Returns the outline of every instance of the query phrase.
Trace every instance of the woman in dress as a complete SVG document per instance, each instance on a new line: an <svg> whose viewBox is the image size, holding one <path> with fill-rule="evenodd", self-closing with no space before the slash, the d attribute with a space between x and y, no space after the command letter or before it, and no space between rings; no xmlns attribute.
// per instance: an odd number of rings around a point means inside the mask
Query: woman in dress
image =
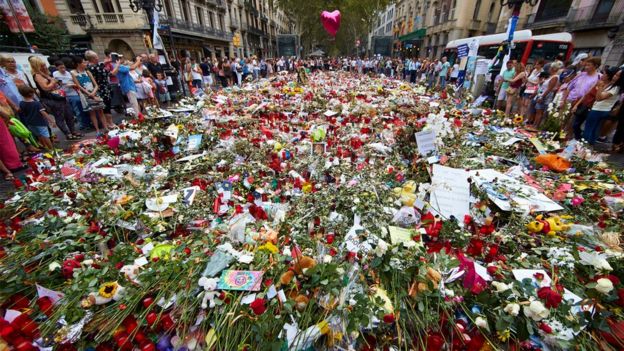
<svg viewBox="0 0 624 351"><path fill-rule="evenodd" d="M69 104L65 96L61 91L57 81L51 75L44 61L39 56L31 56L29 59L34 82L39 91L40 100L50 114L54 115L56 124L68 140L75 140L80 139L83 135L75 131L75 117Z"/></svg>
<svg viewBox="0 0 624 351"><path fill-rule="evenodd" d="M4 176L5 180L9 181L14 179L13 172L23 168L13 137L10 133L8 126L10 119L14 114L14 112L7 98L0 91L0 171Z"/></svg>
<svg viewBox="0 0 624 351"><path fill-rule="evenodd" d="M110 83L110 72L106 67L105 62L100 62L98 54L93 51L89 50L85 54L85 59L88 61L87 68L94 79L98 87L97 94L102 100L105 106L103 110L104 114L104 124L106 128L111 129L117 128L113 121L111 112L112 106L112 100L111 102L112 92Z"/></svg>
<svg viewBox="0 0 624 351"><path fill-rule="evenodd" d="M98 92L99 87L92 75L87 69L87 62L78 56L75 60L76 69L72 71L74 83L79 89L86 99L86 106L83 106L83 110L89 113L90 120L96 131L98 137L102 135L99 126L100 124L106 131L107 127L103 111L105 107L103 100L99 97Z"/></svg>

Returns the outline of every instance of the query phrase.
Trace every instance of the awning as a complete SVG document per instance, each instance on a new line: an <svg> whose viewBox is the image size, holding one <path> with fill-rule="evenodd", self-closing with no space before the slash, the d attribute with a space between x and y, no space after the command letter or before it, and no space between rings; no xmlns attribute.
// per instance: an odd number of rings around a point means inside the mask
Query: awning
<svg viewBox="0 0 624 351"><path fill-rule="evenodd" d="M412 40L418 40L423 39L426 34L426 30L425 28L421 28L405 35L399 37L399 40L403 42L403 41Z"/></svg>

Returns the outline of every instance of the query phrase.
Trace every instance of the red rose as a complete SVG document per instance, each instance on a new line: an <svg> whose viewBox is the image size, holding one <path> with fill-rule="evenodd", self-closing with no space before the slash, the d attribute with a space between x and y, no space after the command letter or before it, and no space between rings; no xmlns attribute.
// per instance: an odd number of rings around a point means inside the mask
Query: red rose
<svg viewBox="0 0 624 351"><path fill-rule="evenodd" d="M497 272L498 268L497 266L488 266L487 269L488 274L493 275Z"/></svg>
<svg viewBox="0 0 624 351"><path fill-rule="evenodd" d="M391 324L395 322L395 318L394 314L387 314L383 316L383 321L388 324Z"/></svg>
<svg viewBox="0 0 624 351"><path fill-rule="evenodd" d="M539 324L540 331L541 330L547 334L551 334L552 332L552 328L547 324L542 322L542 323Z"/></svg>
<svg viewBox="0 0 624 351"><path fill-rule="evenodd" d="M257 315L262 315L266 310L267 309L266 304L266 300L262 298L256 298L250 305L250 307L256 316Z"/></svg>
<svg viewBox="0 0 624 351"><path fill-rule="evenodd" d="M542 281L544 278L544 274L539 272L533 275L536 280L538 281Z"/></svg>
<svg viewBox="0 0 624 351"><path fill-rule="evenodd" d="M445 343L444 337L439 333L433 333L428 335L426 342L426 350L429 351L438 351L442 349Z"/></svg>
<svg viewBox="0 0 624 351"><path fill-rule="evenodd" d="M484 247L483 249L484 242L480 239L475 238L471 239L469 244L466 250L466 254L470 255L471 256L482 256Z"/></svg>
<svg viewBox="0 0 624 351"><path fill-rule="evenodd" d="M539 298L545 300L545 306L548 308L557 308L562 301L562 295L555 291L549 287L543 287L539 289L537 294Z"/></svg>
<svg viewBox="0 0 624 351"><path fill-rule="evenodd" d="M36 302L41 312L45 314L49 317L50 317L53 311L52 312L53 303L52 301L49 297L45 296L44 297L40 297Z"/></svg>
<svg viewBox="0 0 624 351"><path fill-rule="evenodd" d="M617 299L616 304L622 307L624 307L624 288L621 288L617 290L618 301Z"/></svg>

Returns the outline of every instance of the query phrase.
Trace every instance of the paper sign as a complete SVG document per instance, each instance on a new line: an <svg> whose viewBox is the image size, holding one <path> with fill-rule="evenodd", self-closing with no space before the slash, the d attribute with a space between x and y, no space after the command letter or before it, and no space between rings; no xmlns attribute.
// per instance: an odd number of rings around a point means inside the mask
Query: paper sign
<svg viewBox="0 0 624 351"><path fill-rule="evenodd" d="M36 284L37 293L40 298L43 297L49 297L55 305L61 298L65 297L63 293L48 289L43 287L38 284Z"/></svg>
<svg viewBox="0 0 624 351"><path fill-rule="evenodd" d="M413 241L412 237L413 237L414 233L409 229L402 228L393 226L389 226L388 229L390 237L391 243L394 245L399 244L405 242Z"/></svg>
<svg viewBox="0 0 624 351"><path fill-rule="evenodd" d="M468 179L469 173L462 169L455 169L435 164L433 165L432 188L430 196L430 202L433 210L445 218L455 217L462 226L464 217L469 214L470 195Z"/></svg>
<svg viewBox="0 0 624 351"><path fill-rule="evenodd" d="M253 294L247 295L242 298L241 300L241 304L250 304L256 299L256 295L255 293Z"/></svg>
<svg viewBox="0 0 624 351"><path fill-rule="evenodd" d="M16 318L23 313L20 313L22 312L15 310L9 309L7 310L6 310L4 318L7 322L12 323L14 320Z"/></svg>
<svg viewBox="0 0 624 351"><path fill-rule="evenodd" d="M221 273L222 274L218 283L218 289L229 290L252 291L256 291L260 290L261 286L263 271L248 271L226 270Z"/></svg>
<svg viewBox="0 0 624 351"><path fill-rule="evenodd" d="M201 144L203 135L199 134L195 135L190 135L188 139L187 147L187 151L193 151L199 149L199 148Z"/></svg>
<svg viewBox="0 0 624 351"><path fill-rule="evenodd" d="M418 151L421 156L427 156L431 152L437 150L435 145L436 137L435 131L430 130L428 131L422 131L415 134Z"/></svg>
<svg viewBox="0 0 624 351"><path fill-rule="evenodd" d="M277 295L277 291L275 285L271 285L268 290L266 296L269 299L271 299Z"/></svg>
<svg viewBox="0 0 624 351"><path fill-rule="evenodd" d="M191 155L178 159L177 162L185 162L189 161L189 162L202 157L206 155L206 153L202 153L202 154Z"/></svg>
<svg viewBox="0 0 624 351"><path fill-rule="evenodd" d="M540 212L546 212L557 211L563 209L561 206L534 188L504 174L492 169L483 169L470 172L471 177L479 187L483 189L491 200L500 208L505 211L510 211L514 209L526 212L533 210Z"/></svg>
<svg viewBox="0 0 624 351"><path fill-rule="evenodd" d="M201 188L198 186L194 186L192 187L186 188L182 190L183 197L183 201L185 205L192 205L195 196L197 192Z"/></svg>
<svg viewBox="0 0 624 351"><path fill-rule="evenodd" d="M537 150L539 154L544 154L546 153L546 149L542 143L538 138L534 137L528 139L534 145Z"/></svg>
<svg viewBox="0 0 624 351"><path fill-rule="evenodd" d="M515 137L511 137L506 141L502 143L501 144L501 145L508 146L512 145L517 142L523 140Z"/></svg>

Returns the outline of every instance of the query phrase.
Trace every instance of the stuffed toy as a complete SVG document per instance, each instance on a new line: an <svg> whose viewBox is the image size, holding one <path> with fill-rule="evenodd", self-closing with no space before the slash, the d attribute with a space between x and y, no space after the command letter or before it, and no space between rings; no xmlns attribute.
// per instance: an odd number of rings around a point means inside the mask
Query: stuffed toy
<svg viewBox="0 0 624 351"><path fill-rule="evenodd" d="M569 230L571 227L571 225L564 222L561 217L557 216L552 216L545 219L544 220L543 215L538 215L535 220L528 223L527 228L530 233L543 233L548 235L553 236L560 232Z"/></svg>
<svg viewBox="0 0 624 351"><path fill-rule="evenodd" d="M559 172L564 172L568 170L571 166L570 162L564 158L561 157L555 154L543 154L536 157L535 160L537 163L547 167L552 170Z"/></svg>
<svg viewBox="0 0 624 351"><path fill-rule="evenodd" d="M201 277L198 282L199 286L203 287L204 291L199 294L201 295L203 294L201 306L202 309L206 309L207 307L214 308L216 304L215 303L215 299L220 293L216 291L217 287L217 284L219 280L218 278L213 278ZM210 302L208 305L208 301Z"/></svg>

